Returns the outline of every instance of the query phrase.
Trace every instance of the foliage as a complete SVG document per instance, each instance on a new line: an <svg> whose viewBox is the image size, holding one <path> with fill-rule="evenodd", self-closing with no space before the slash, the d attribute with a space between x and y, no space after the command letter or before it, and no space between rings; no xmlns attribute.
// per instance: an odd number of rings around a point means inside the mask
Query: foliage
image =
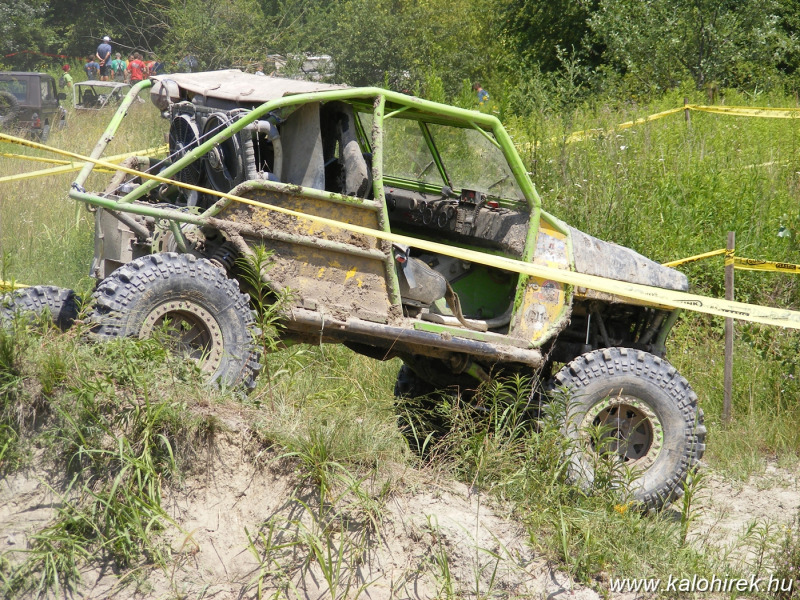
<svg viewBox="0 0 800 600"><path fill-rule="evenodd" d="M464 0L422 1L408 0L230 0L208 3L192 0L135 0L121 4L103 0L29 0L0 7L0 54L14 54L4 61L14 68L53 68L63 61L55 53L77 58L93 51L103 35L111 35L115 50L157 52L174 69L182 69L181 58L196 57L199 69L238 68L251 69L269 64L271 55L283 55L287 61L283 73L299 75L305 55L330 54L335 81L356 85L382 85L430 97L429 83L441 81L448 99L459 98L463 81L481 81L497 101L528 83L539 73L557 76L555 81L570 81L580 99L608 91L624 80L624 89L649 94L691 82L697 88L731 86L752 91L783 86L796 88L800 45L797 34L800 12L797 3L786 0L739 2L728 0ZM512 101L512 110L519 110L519 101Z"/></svg>
<svg viewBox="0 0 800 600"><path fill-rule="evenodd" d="M44 49L49 47L53 41L52 32L44 26L48 3L44 0L32 0L25 2L5 2L0 5L0 64L7 62L18 65L21 70L27 70L39 62L39 57L34 54L29 54L25 51Z"/></svg>
<svg viewBox="0 0 800 600"><path fill-rule="evenodd" d="M170 55L176 62L183 57L189 55L198 58L200 70L214 70L245 62L247 57L258 53L265 33L271 31L262 27L264 17L258 0L227 0L223 2L208 3L201 0L185 0L179 3L171 3L166 13L170 26L165 38L165 45Z"/></svg>
<svg viewBox="0 0 800 600"><path fill-rule="evenodd" d="M592 31L605 44L607 64L620 74L632 77L643 89L653 86L661 90L673 88L688 75L699 89L707 84L750 89L769 85L777 74L775 68L787 51L797 42L780 30L779 3L773 0L755 3L723 0L653 0L646 2L635 0L600 0L598 10L592 13L589 21Z"/></svg>
<svg viewBox="0 0 800 600"><path fill-rule="evenodd" d="M559 54L565 52L577 52L579 56L593 66L597 66L601 62L603 48L592 43L590 34L589 17L597 11L598 0L557 0L548 2L540 0L525 0L521 2L509 2L502 0L496 0L492 8L497 12L495 18L510 49L521 58L526 68L539 68L545 72L559 71L562 65Z"/></svg>
<svg viewBox="0 0 800 600"><path fill-rule="evenodd" d="M800 561L800 516L797 516L791 526L784 528L784 536L782 542L776 550L774 559L777 567L773 577L781 582L775 595L778 600L791 600L800 597Z"/></svg>

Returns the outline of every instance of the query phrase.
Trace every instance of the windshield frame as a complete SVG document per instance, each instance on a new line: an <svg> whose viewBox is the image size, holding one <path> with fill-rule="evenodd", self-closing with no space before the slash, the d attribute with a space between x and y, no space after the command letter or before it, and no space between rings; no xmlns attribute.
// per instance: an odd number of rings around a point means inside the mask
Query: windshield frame
<svg viewBox="0 0 800 600"><path fill-rule="evenodd" d="M510 163L502 145L492 131L479 126L473 121L462 122L441 119L427 114L423 115L406 108L389 112L384 116L381 128L383 145L388 147L399 134L408 137L408 129L404 133L388 131L387 122L389 118L416 123L419 131L419 143L413 150L427 150L427 155L420 157L431 161L425 167L426 176L387 171L387 159L381 161L383 181L398 187L431 193L439 193L444 186L455 192L463 190L473 190L478 191L505 205L516 207L526 203L529 208L534 208L526 194ZM455 130L476 131L499 152L493 156L492 162L501 167L504 176L498 181L480 181L463 177L458 182L454 180L448 165L455 166L455 161L439 148L436 140L441 137L446 128ZM372 138L380 134L374 124L374 112L363 107L355 107L357 116L356 123L362 145L368 152L372 152ZM499 194L491 190L499 183L507 180L512 183L513 193ZM438 172L436 180L432 181L430 175ZM371 129L373 135L369 136L366 132ZM434 128L442 128L437 133ZM411 131L412 138L416 135ZM415 145L417 140L411 140ZM430 171L435 165L435 170Z"/></svg>

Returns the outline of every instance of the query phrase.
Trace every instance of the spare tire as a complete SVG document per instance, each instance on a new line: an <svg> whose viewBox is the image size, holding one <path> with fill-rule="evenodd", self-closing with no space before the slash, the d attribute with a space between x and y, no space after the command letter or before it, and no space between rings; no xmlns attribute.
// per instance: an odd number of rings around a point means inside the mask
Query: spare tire
<svg viewBox="0 0 800 600"><path fill-rule="evenodd" d="M16 121L21 111L21 107L16 97L11 93L7 91L0 91L0 128L6 129L12 126Z"/></svg>

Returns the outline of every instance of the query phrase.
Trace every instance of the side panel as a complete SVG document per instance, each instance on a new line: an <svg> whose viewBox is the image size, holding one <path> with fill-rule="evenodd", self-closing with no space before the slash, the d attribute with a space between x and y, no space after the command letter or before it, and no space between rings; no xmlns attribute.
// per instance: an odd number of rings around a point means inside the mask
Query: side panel
<svg viewBox="0 0 800 600"><path fill-rule="evenodd" d="M569 304L571 292L566 284L554 281L531 277L528 281L522 296L521 306L515 312L509 335L516 338L530 341L531 346L539 346L566 327L569 315ZM539 225L536 249L533 262L550 267L569 270L569 261L567 235L557 230L542 219Z"/></svg>
<svg viewBox="0 0 800 600"><path fill-rule="evenodd" d="M248 205L233 203L217 216L241 225L243 237L251 244L259 243L274 251L272 267L266 275L267 280L277 289L291 290L294 305L346 320L349 315L375 322L389 323L390 305L386 275L387 264L391 264L387 244L376 239L331 226L319 224ZM330 202L316 198L264 190L254 190L245 194L251 199L305 213L318 215L378 230L379 215L374 203L361 203L357 198L350 202Z"/></svg>
<svg viewBox="0 0 800 600"><path fill-rule="evenodd" d="M95 214L95 225L94 256L90 275L99 281L103 280L115 270L125 264L148 253L146 249L136 245L136 236L130 229L110 214L105 209L99 208Z"/></svg>

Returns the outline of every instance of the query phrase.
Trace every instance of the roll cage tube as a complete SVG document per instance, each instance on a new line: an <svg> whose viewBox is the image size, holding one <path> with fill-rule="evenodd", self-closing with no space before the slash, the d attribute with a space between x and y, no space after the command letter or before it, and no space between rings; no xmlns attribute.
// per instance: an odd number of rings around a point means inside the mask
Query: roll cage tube
<svg viewBox="0 0 800 600"><path fill-rule="evenodd" d="M434 140L426 123L419 121L419 126L422 132L423 137L431 153L441 177L446 185L452 188L452 184L447 173L444 165L442 161Z"/></svg>
<svg viewBox="0 0 800 600"><path fill-rule="evenodd" d="M169 178L211 150L215 145L226 140L256 121L277 110L314 102L372 100L374 109L374 127L372 138L373 154L379 154L373 157L373 182L374 198L384 201L383 185L382 143L384 111L388 101L399 106L390 112L389 116L410 110L420 112L430 121L478 128L491 131L525 197L531 216L531 231L538 227L541 201L508 134L498 119L493 116L433 102L374 87L364 87L290 95L259 105L231 125L212 137L160 172L161 178ZM99 159L108 144L114 136L130 106L140 91L152 86L152 80L145 80L135 85L128 93L89 157ZM70 197L85 202L94 195L83 193L72 193L83 191L83 186L95 164L88 161L76 179ZM128 204L146 195L158 185L157 181L150 179L117 201L116 204ZM535 244L534 240L528 239L528 244Z"/></svg>
<svg viewBox="0 0 800 600"><path fill-rule="evenodd" d="M96 159L101 157L108 144L114 137L123 119L126 115L129 108L138 95L139 91L146 89L152 86L152 82L148 79L136 84L130 89L112 118L101 138L92 151L89 158ZM85 183L94 167L94 163L87 162L79 173L73 185L81 189Z"/></svg>

